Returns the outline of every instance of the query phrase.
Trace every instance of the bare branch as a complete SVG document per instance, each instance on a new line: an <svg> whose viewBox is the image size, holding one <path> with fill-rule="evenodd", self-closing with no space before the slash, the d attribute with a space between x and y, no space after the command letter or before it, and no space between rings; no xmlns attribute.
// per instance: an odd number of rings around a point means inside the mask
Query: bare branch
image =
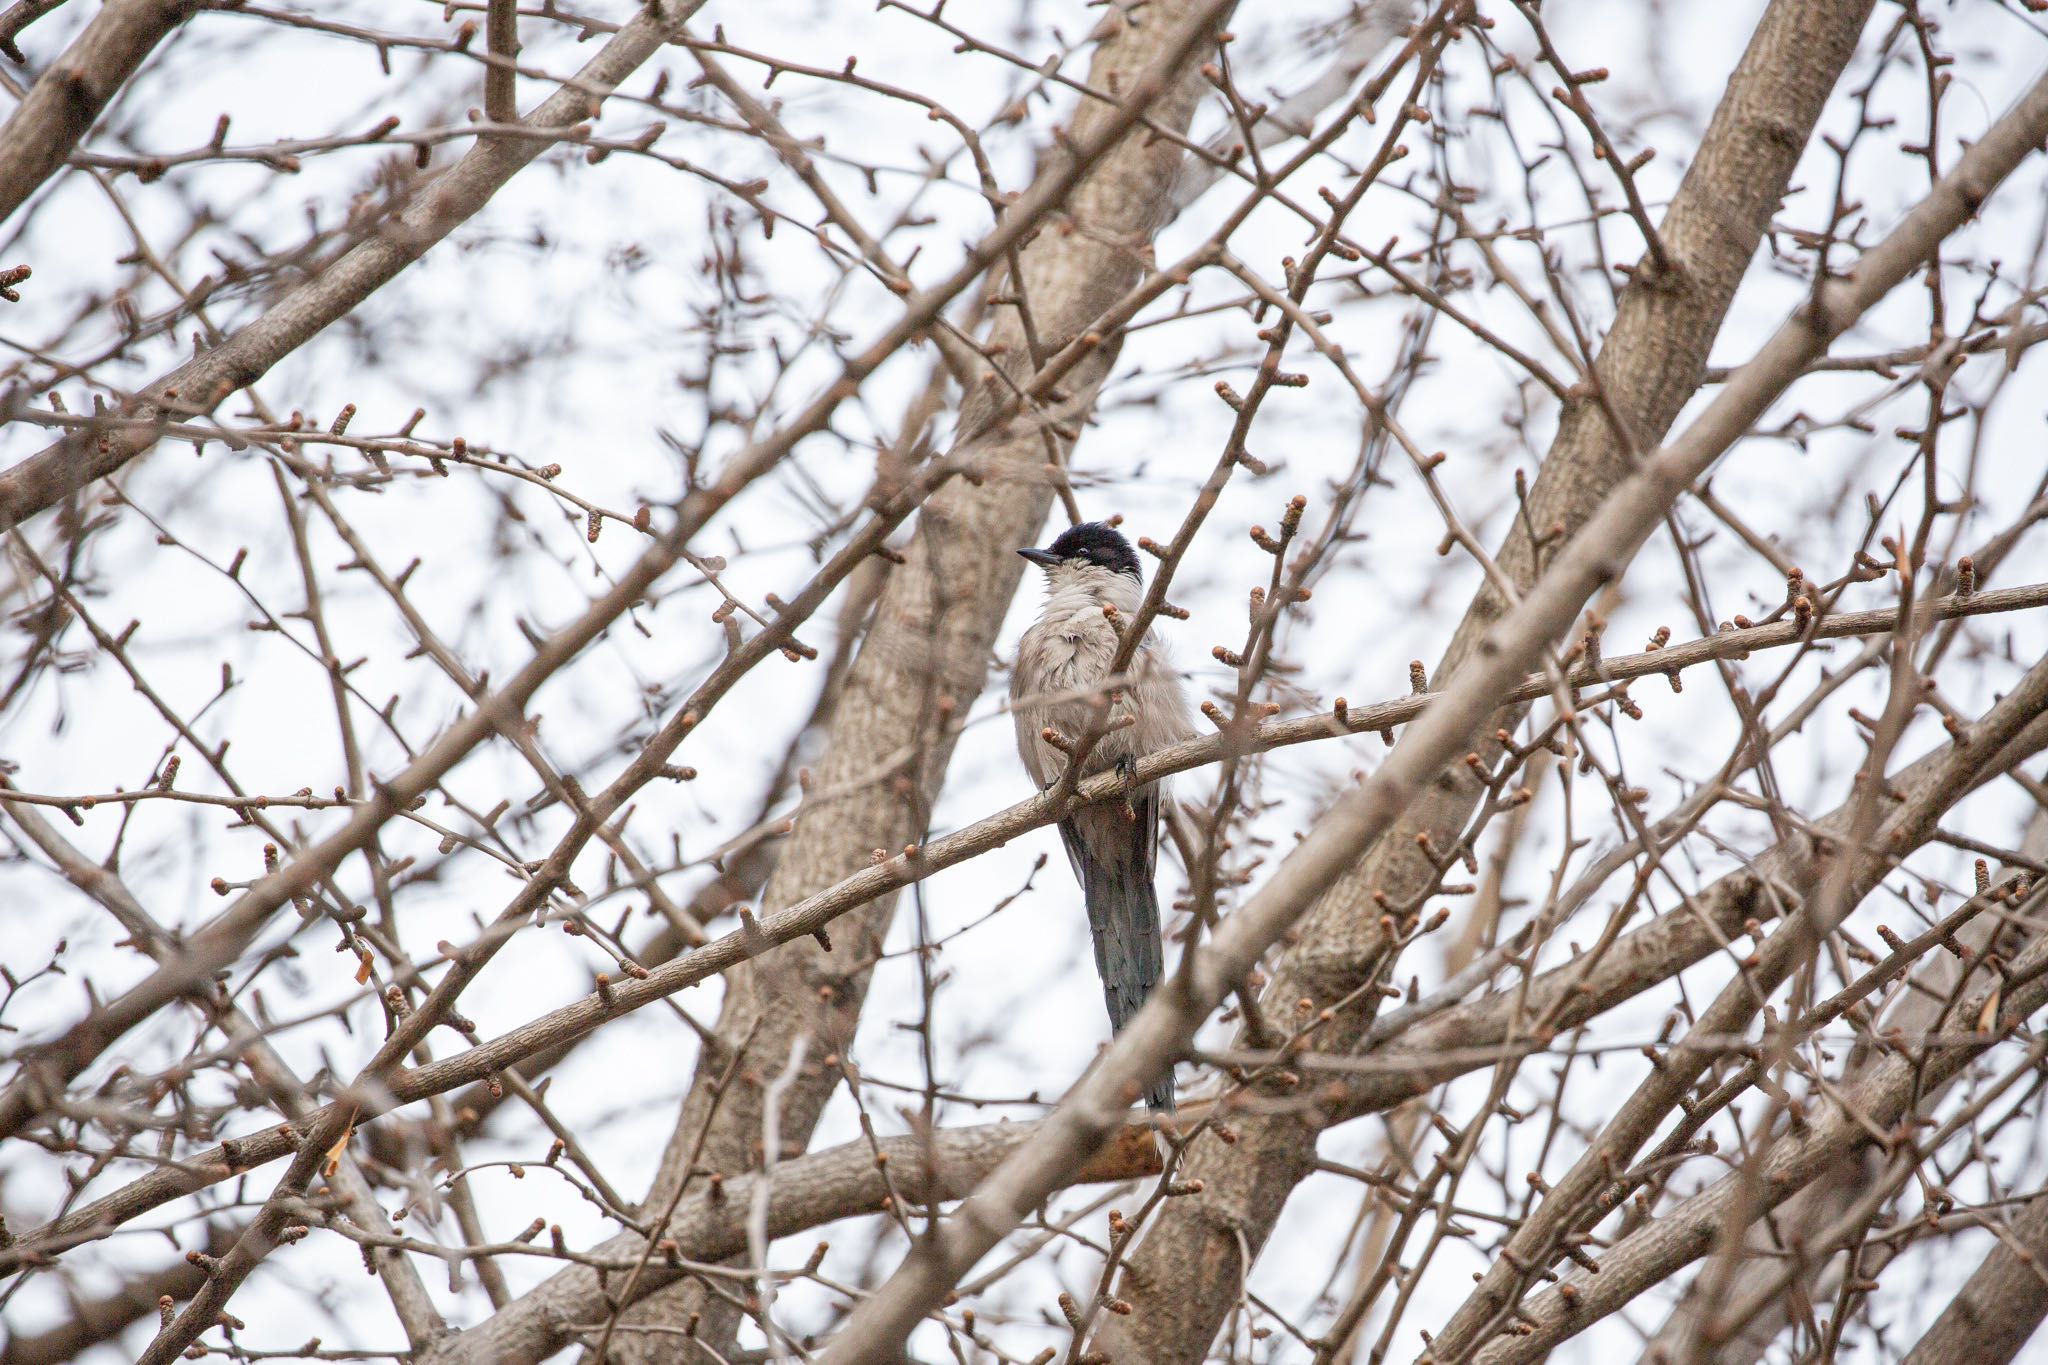
<svg viewBox="0 0 2048 1365"><path fill-rule="evenodd" d="M65 161L103 111L160 43L198 8L197 0L114 0L101 8L76 41L43 72L0 130L0 221L10 217ZM21 28L55 6L21 3L0 17L0 49L17 62L24 60L14 40Z"/></svg>
<svg viewBox="0 0 2048 1365"><path fill-rule="evenodd" d="M1591 594L1613 579L1683 490L1718 458L1832 340L1900 282L1975 212L2018 163L2048 136L2048 79L2042 80L1975 145L1958 166L1882 243L1864 254L1853 276L1824 285L1812 309L1790 319L1684 434L1608 497L1531 590L1490 635L1489 646L1411 727L1382 767L1338 805L1168 988L1148 1003L1090 1074L1072 1090L1041 1133L986 1181L952 1224L860 1307L828 1351L827 1359L851 1361L893 1352L958 1279L1054 1187L1057 1169L1094 1150L1109 1130L1123 1095L1133 1093L1185 1046L1200 1023L1285 929L1340 875L1353 852L1381 834L1457 754L1520 669L1566 630Z"/></svg>

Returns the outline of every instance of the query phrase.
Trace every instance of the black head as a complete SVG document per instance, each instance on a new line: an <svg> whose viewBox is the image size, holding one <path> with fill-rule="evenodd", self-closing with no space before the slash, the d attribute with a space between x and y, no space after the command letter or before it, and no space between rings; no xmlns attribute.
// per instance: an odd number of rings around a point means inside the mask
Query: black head
<svg viewBox="0 0 2048 1365"><path fill-rule="evenodd" d="M1140 578L1139 560L1129 541L1117 531L1104 523L1090 522L1077 525L1062 533L1047 549L1025 549L1017 552L1042 568L1049 569L1063 563L1090 564L1125 574L1134 579Z"/></svg>

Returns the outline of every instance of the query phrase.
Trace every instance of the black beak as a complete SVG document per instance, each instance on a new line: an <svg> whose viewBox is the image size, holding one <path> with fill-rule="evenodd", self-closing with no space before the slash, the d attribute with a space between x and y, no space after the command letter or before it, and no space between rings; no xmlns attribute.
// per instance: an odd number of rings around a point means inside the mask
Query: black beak
<svg viewBox="0 0 2048 1365"><path fill-rule="evenodd" d="M1018 554L1043 569L1049 569L1058 563L1058 557L1049 550L1034 548L1026 548L1017 550Z"/></svg>

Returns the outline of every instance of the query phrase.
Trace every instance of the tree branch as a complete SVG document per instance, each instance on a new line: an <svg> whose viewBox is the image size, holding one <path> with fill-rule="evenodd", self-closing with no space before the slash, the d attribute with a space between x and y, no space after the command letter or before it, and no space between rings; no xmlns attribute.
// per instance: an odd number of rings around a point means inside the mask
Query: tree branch
<svg viewBox="0 0 2048 1365"><path fill-rule="evenodd" d="M922 846L916 859L900 856L866 868L758 922L757 932L736 931L651 970L646 978L611 983L607 997L594 993L466 1051L393 1074L377 1090L351 1094L321 1110L317 1121L353 1111L361 1124L403 1105L492 1077L505 1069L586 1036L611 1019L705 981L765 948L809 937L852 909L1051 823L1084 804L1118 798L1123 782L1113 771L1083 780L1068 797L1035 796ZM1530 1008L1547 1008L1548 991L1569 991L1602 1010L1701 958L1746 918L1770 913L1758 881L1787 853L1760 856L1761 873L1726 881L1699 898L1721 923L1712 933L1687 911L1626 936L1581 984L1577 967L1538 977ZM294 1132L281 1125L196 1154L0 1248L0 1274L104 1234L142 1212L297 1150ZM1367 707L1261 724L1249 735L1190 740L1138 759L1134 780L1144 782L1213 763L1223 756L1382 730L1422 715L1436 696L1409 696ZM1386 1069L1405 1078L1354 1081L1344 1114L1367 1113L1411 1097L1470 1068L1461 1061L1438 1073L1428 1059L1445 1048L1494 1046L1512 1026L1511 1001L1495 999L1441 1014L1416 1032L1418 1053ZM1785 622L1574 669L1569 679L1578 687L1642 676L1799 640L1796 626ZM1927 619L2048 603L2048 583L1926 602ZM1910 796L1929 780L1957 795L1980 778L1955 776L1940 764L1954 747L1947 745L1890 779ZM1815 620L1814 639L1897 625L1896 613L1869 611ZM1507 695L1534 697L1553 685L1544 675L1531 675Z"/></svg>
<svg viewBox="0 0 2048 1365"><path fill-rule="evenodd" d="M105 108L160 43L198 7L197 0L112 0L103 6L72 45L44 71L0 131L0 222L9 217L62 165ZM52 6L17 5L7 17L26 10L15 30ZM17 62L23 59L9 31L3 39L7 53Z"/></svg>
<svg viewBox="0 0 2048 1365"><path fill-rule="evenodd" d="M1361 787L1346 795L1275 871L1271 879L1133 1019L1091 1072L1077 1083L1038 1135L992 1175L949 1223L858 1307L826 1353L827 1361L851 1363L899 1352L911 1330L963 1274L1056 1186L1058 1170L1093 1151L1120 1116L1124 1101L1184 1049L1203 1020L1262 955L1343 872L1357 850L1383 834L1458 755L1528 664L1566 631L1592 594L1615 579L1683 491L1759 418L1815 355L1930 256L2048 134L2048 80L2042 80L1992 128L1848 277L1825 282L1809 304L1789 319L1683 434L1610 495L1522 601L1488 635L1485 645Z"/></svg>
<svg viewBox="0 0 2048 1365"><path fill-rule="evenodd" d="M208 413L235 391L255 383L284 358L351 311L481 209L516 174L557 143L553 137L482 139L463 159L424 190L386 228L351 249L223 343L150 384L117 415L159 421ZM122 425L101 433L90 429L69 436L0 475L0 529L15 526L149 450L158 438L153 428ZM562 133L588 118L617 85L676 36L704 0L659 0L642 7L578 73L520 123L535 132ZM177 9L154 0L126 0L101 13ZM0 167L0 186L15 183Z"/></svg>
<svg viewBox="0 0 2048 1365"><path fill-rule="evenodd" d="M1557 544L1578 535L1608 492L1624 481L1698 388L1709 350L1839 74L1852 54L1872 4L1774 0L1760 20L1658 232L1676 272L1639 262L1597 359L1563 405L1556 436L1494 563L1519 592L1534 584L1543 560L1535 540L1539 528ZM1241 1255L1261 1249L1296 1185L1314 1168L1317 1132L1291 1116L1245 1123L1229 1150L1201 1141L1186 1155L1187 1176L1205 1182L1204 1199L1172 1202L1132 1253L1117 1291L1136 1311L1104 1319L1094 1345L1106 1354L1161 1363L1195 1361L1207 1350L1250 1268ZM1318 1031L1319 1047L1349 1053L1368 1037L1377 999L1370 986L1391 971L1395 945L1381 926L1381 897L1395 905L1416 904L1440 878L1420 840L1449 849L1481 800L1482 785L1454 780L1428 790L1386 837L1354 847L1352 864L1301 925L1299 941L1282 955L1265 998L1287 1009L1302 998L1338 1011L1334 1026ZM1471 664L1510 602L1491 577L1480 586L1431 676L1442 686ZM1509 709L1481 726L1481 733L1519 727L1522 711ZM1230 1211L1220 1223L1209 1210Z"/></svg>

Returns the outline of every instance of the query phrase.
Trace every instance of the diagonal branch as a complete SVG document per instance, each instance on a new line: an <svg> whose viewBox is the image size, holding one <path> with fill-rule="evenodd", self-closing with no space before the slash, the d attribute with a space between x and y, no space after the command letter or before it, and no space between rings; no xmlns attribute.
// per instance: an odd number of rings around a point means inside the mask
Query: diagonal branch
<svg viewBox="0 0 2048 1365"><path fill-rule="evenodd" d="M1266 886L1220 928L1212 944L1146 1005L1032 1139L991 1176L944 1229L926 1241L850 1318L823 1358L836 1363L895 1356L917 1323L944 1299L958 1279L1058 1185L1058 1171L1095 1150L1121 1116L1124 1098L1184 1050L1209 1012L1345 870L1356 850L1384 834L1459 753L1526 667L1567 630L1592 594L1615 579L1682 493L1760 418L1814 357L1933 254L2048 135L2048 78L2040 80L1846 278L1829 280L1789 319L1683 434L1610 495L1522 601L1489 634L1473 660L1407 732L1380 769L1338 803L1276 871Z"/></svg>
<svg viewBox="0 0 2048 1365"><path fill-rule="evenodd" d="M1837 78L1853 53L1871 5L1811 0L1774 0L1761 18L1657 234L1679 267L1674 274L1639 268L1622 298L1600 354L1562 407L1558 432L1495 562L1519 591L1535 582L1542 561L1535 535L1576 536L1605 494L1629 476L1641 449L1660 441L1698 385L1710 348ZM1105 1320L1094 1344L1106 1354L1166 1361L1195 1361L1206 1351L1281 1211L1316 1161L1317 1130L1291 1114L1244 1124L1234 1147L1199 1141L1187 1155L1186 1174L1207 1186L1202 1199L1173 1201L1134 1251L1118 1291L1135 1312ZM1434 784L1385 837L1355 847L1352 864L1302 923L1299 941L1282 954L1266 997L1286 1009L1302 998L1336 1011L1334 1023L1318 1031L1318 1047L1346 1053L1364 1045L1373 1025L1373 984L1391 973L1396 944L1381 928L1381 901L1412 907L1436 884L1439 870L1420 840L1450 848L1482 799L1485 783L1466 779ZM1451 681L1474 660L1510 599L1488 581L1472 599L1431 677ZM1480 730L1517 729L1522 712L1508 708Z"/></svg>
<svg viewBox="0 0 2048 1365"><path fill-rule="evenodd" d="M575 621L546 639L506 685L485 698L396 776L376 784L374 798L358 807L342 827L251 888L145 981L90 1013L57 1043L25 1058L23 1069L0 1095L0 1137L13 1133L118 1038L185 989L187 983L234 961L281 906L370 841L389 818L430 789L480 742L516 722L539 688L625 612L681 557L690 539L747 487L777 465L799 440L823 428L875 368L927 329L944 308L1014 244L1033 234L1154 104L1170 65L1143 72L1123 104L1113 108L1020 195L998 224L945 280L910 297L902 314L873 343L843 362L841 375L783 427L737 451L714 484L694 490L680 503L674 524ZM790 642L794 632L858 563L882 549L889 533L967 461L981 457L981 444L970 441L952 459L936 462L893 493L881 491L869 520L774 621L730 655L697 690L707 701L723 695L758 662ZM656 775L670 753L701 720L705 706L684 706L617 783L619 796ZM1077 336L1031 375L1020 401L1040 402L1099 350L1099 337ZM379 1061L401 1054L437 1017L432 1000L393 1035ZM580 818L574 832L549 861L558 878L595 827ZM1005 422L1016 410L1008 401L983 411L986 424ZM1139 307L1144 295L1135 290L1117 308ZM458 961L456 988L467 981L469 971Z"/></svg>
<svg viewBox="0 0 2048 1365"><path fill-rule="evenodd" d="M105 108L160 43L199 6L196 0L114 0L102 7L73 44L44 71L0 131L0 222L9 217L62 165ZM16 6L28 11L23 24L47 7ZM1 41L13 50L12 34Z"/></svg>
<svg viewBox="0 0 2048 1365"><path fill-rule="evenodd" d="M1776 1253L1805 1238L1810 1228L1834 1225L1876 1176L1869 1152L1848 1154L1835 1167L1751 1229L1748 1241L1722 1247L1720 1255L1734 1258L1716 1296L1721 1303L1763 1303L1735 1326L1719 1332L1709 1347L1712 1365L1748 1365L1761 1358L1781 1329L1792 1320L1801 1294L1809 1303L1837 1292L1829 1283L1841 1279L1842 1258L1795 1252L1801 1285L1795 1292L1780 1288L1765 1300L1761 1290L1781 1273ZM1880 1036L1896 1031L1911 1037L1931 1031L1960 984L1965 970L1956 957L1942 952L1923 962L1875 1032ZM1953 940L1972 956L1995 944L2006 959L2047 926L2042 905L2025 917L1981 915L1956 932ZM1686 1343L1697 1341L1716 1311L1697 1280L1652 1340L1651 1351L1661 1347L1676 1360ZM1875 1281L1894 1253L1888 1244L1872 1241L1862 1246L1854 1262L1858 1276ZM2048 809L2038 807L2021 841L2021 854L2038 859L2048 854ZM1853 1083L1880 1060L1866 1040L1852 1054L1843 1072ZM1927 1113L1943 1094L1937 1088L1922 1095L1918 1108Z"/></svg>
<svg viewBox="0 0 2048 1365"><path fill-rule="evenodd" d="M391 1075L378 1090L352 1093L320 1113L316 1122L354 1111L362 1124L397 1107L491 1078L517 1063L585 1037L611 1019L715 976L757 951L808 937L870 900L979 855L1090 802L1117 798L1123 782L1114 772L1087 779L1066 799L1039 795L928 843L915 858L899 857L868 867L758 922L758 932L737 931L651 969L645 979L621 981L466 1051ZM1724 879L1696 898L1708 921L1684 911L1622 936L1589 972L1576 965L1539 976L1528 989L1527 1009L1569 1028L1703 958L1746 921L1774 913L1762 883L1796 870L1806 853L1783 848L1755 858L1755 870ZM0 1274L102 1235L140 1213L295 1151L294 1131L281 1126L237 1138L138 1181L0 1249ZM1454 1049L1494 1049L1510 1037L1518 1003L1510 997L1490 997L1424 1020L1372 1071L1350 1081L1334 1112L1345 1118L1390 1107L1497 1056L1443 1060ZM1247 737L1214 736L1182 743L1139 759L1135 779L1142 782L1200 767L1227 755L1378 731L1421 715L1433 698L1413 696L1334 714L1265 722ZM1581 667L1569 676L1575 686L1645 676L1800 639L1795 627L1782 623ZM1887 780L1911 798L1936 800L1930 819L1984 776L1950 770L1946 745ZM2048 603L2048 584L1923 603L1926 619ZM1893 612L1849 613L1815 622L1815 638L1835 638L1896 625ZM1533 698L1552 687L1547 675L1527 677L1509 696ZM2034 751L2017 745L1993 761L1997 771ZM1843 822L1839 812L1818 823L1823 832Z"/></svg>
<svg viewBox="0 0 2048 1365"><path fill-rule="evenodd" d="M1972 1022L1984 1014L1990 1027L1963 1024L1930 1038L1924 1048L1896 1047L1862 1081L1826 1101L1801 1127L1778 1143L1756 1173L1735 1172L1619 1241L1602 1256L1600 1274L1573 1271L1563 1282L1530 1300L1518 1314L1518 1333L1497 1338L1475 1357L1485 1365L1515 1365L1536 1360L1706 1253L1738 1202L1755 1197L1768 1209L1786 1200L1844 1157L1871 1144L1873 1131L1890 1132L1909 1113L1924 1087L1940 1087L2048 1004L2048 939L2036 939L2009 967L2005 984L1994 980L1959 1005L1952 1018ZM1972 1096L1971 1114L2048 1054L2048 1039L2036 1038L2022 1066ZM1922 1151L1902 1133L1887 1178L1900 1183L1910 1176ZM1958 1119L1928 1137L1930 1149L1954 1133ZM1451 1359L1432 1350L1426 1359Z"/></svg>
<svg viewBox="0 0 2048 1365"><path fill-rule="evenodd" d="M993 648L1024 568L1011 549L1036 540L1055 496L1048 466L1065 468L1120 349L1119 304L1153 278L1149 249L1170 215L1167 198L1184 156L1174 141L1133 130L1073 192L1060 227L1019 246L986 348L1000 371L959 347L974 368L959 421L963 441L978 446L987 478L952 484L927 502L902 562L892 570L847 678L804 805L761 897L765 910L801 903L872 861L876 849L895 851L926 842L930 807L946 777L961 718L983 689ZM644 1207L660 1210L707 1171L729 1178L764 1163L769 1077L808 1038L812 1058L844 1053L855 1035L872 969L896 908L892 887L854 903L826 937L751 958L727 976L715 1031L702 1050ZM1148 128L1186 129L1203 84L1197 68L1231 0L1175 0L1105 17L1090 64L1092 88L1124 92L1124 109L1144 108ZM608 1345L609 1360L626 1364L665 1358L664 1329L681 1329L702 1314L696 1334L712 1358L730 1351L738 1325L734 1311L684 1284L640 1309ZM892 279L901 272L846 212L769 112L705 57L707 74L797 167L828 213ZM793 1078L774 1109L783 1157L802 1151L841 1077L837 1065L813 1063ZM1096 339L1057 395L1009 417L994 402L1012 386L1028 385L1039 356L1087 335ZM1090 140L1118 117L1120 106L1091 98L1075 114L1073 135ZM601 1311L597 1276L571 1274L562 1295L581 1285L589 1310Z"/></svg>
<svg viewBox="0 0 2048 1365"><path fill-rule="evenodd" d="M208 413L238 389L254 384L278 363L361 303L484 207L509 180L557 142L554 137L501 137L481 140L460 162L422 191L385 229L354 247L226 341L153 382L119 416L157 421ZM67 437L0 475L0 528L15 526L149 450L158 438L152 427L123 427L103 432L88 429ZM676 35L704 0L659 0L640 9L575 76L520 122L530 132L559 134L594 116L606 96ZM141 0L128 0L101 13L100 20L117 10L160 11L170 7ZM15 183L0 163L0 187Z"/></svg>
<svg viewBox="0 0 2048 1365"><path fill-rule="evenodd" d="M747 1212L761 1199L767 1206L766 1238L782 1238L841 1219L871 1213L888 1198L923 1207L960 1198L1035 1130L1034 1125L1000 1123L920 1135L856 1140L826 1151L779 1163L773 1174L747 1173L689 1192L670 1217L660 1249L632 1283L613 1276L610 1289L624 1305L681 1279L683 1261L716 1261L747 1250ZM584 1283L592 1274L580 1265L558 1274L481 1323L423 1353L417 1365L498 1365L498 1361L541 1360L573 1339L572 1325L607 1306ZM1067 1172L1073 1185L1127 1180L1158 1172L1158 1157L1147 1129L1135 1126L1093 1159ZM591 1259L632 1261L646 1244L629 1232L593 1248Z"/></svg>
<svg viewBox="0 0 2048 1365"><path fill-rule="evenodd" d="M1867 859L1840 856L1796 887L1801 906L1699 1015L1683 1039L1659 1057L1659 1065L1604 1124L1569 1171L1546 1190L1543 1200L1520 1224L1473 1291L1448 1320L1431 1349L1437 1360L1461 1360L1484 1343L1491 1329L1513 1312L1530 1279L1563 1253L1564 1239L1609 1211L1600 1194L1613 1184L1613 1171L1629 1166L1718 1054L1702 1040L1743 1035L1753 1017L1871 887ZM2048 661L2039 665L1967 735L1962 746L1972 767L1995 754L2048 707ZM1932 811L1901 807L1879 826L1865 826L1872 784L1865 783L1850 806L1856 813L1844 842L1851 848L1887 848L1896 830L1900 846L1924 840L1932 829ZM1776 1031L1774 1050L1792 1036L1790 1028Z"/></svg>
<svg viewBox="0 0 2048 1365"><path fill-rule="evenodd" d="M2017 1358L2048 1313L2048 1281L2044 1281L2043 1267L2048 1264L2048 1193L2036 1191L1955 1297L1905 1357L1902 1365L1999 1365Z"/></svg>
<svg viewBox="0 0 2048 1365"><path fill-rule="evenodd" d="M176 951L176 938L165 931L116 874L93 863L63 837L35 808L13 805L7 813L29 840L51 858L65 877L108 910L149 957L161 961ZM195 983L189 994L192 1002L215 1022L230 1044L240 1048L253 1075L288 1122L305 1120L319 1108L307 1087L265 1037L260 1026L212 982ZM420 1279L417 1267L405 1256L387 1252L372 1258L399 1320L415 1348L445 1333L446 1325ZM390 1223L354 1160L345 1157L336 1164L332 1180L341 1203L351 1217L364 1228L389 1231ZM227 1248L213 1252L215 1260L228 1255L241 1240L238 1235Z"/></svg>

